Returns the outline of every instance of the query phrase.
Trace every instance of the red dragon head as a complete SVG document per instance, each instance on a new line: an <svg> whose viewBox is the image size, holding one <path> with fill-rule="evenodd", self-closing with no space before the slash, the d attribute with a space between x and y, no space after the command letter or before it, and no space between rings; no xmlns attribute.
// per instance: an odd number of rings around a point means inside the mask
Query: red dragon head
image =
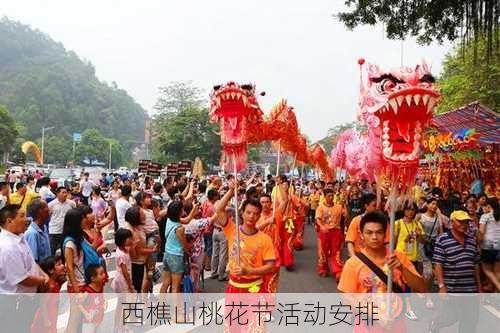
<svg viewBox="0 0 500 333"><path fill-rule="evenodd" d="M423 63L414 68L404 67L400 69L386 72L381 71L378 66L370 64L367 67L367 74L366 83L361 85L361 95L359 105L359 119L368 126L369 138L372 146L370 167L379 167L387 164L393 167L413 166L418 163L422 133L434 114L436 105L440 97L439 91L433 86L434 80L427 65Z"/></svg>
<svg viewBox="0 0 500 333"><path fill-rule="evenodd" d="M255 126L263 121L263 114L260 108L255 95L255 86L251 84L244 84L240 85L234 82L229 82L224 85L215 85L210 96L210 103L209 120L213 123L219 123L220 127L221 142L223 149L222 161L223 160L226 171L233 171L232 155L236 162L236 168L238 171L246 167L247 163L247 144L250 140Z"/></svg>

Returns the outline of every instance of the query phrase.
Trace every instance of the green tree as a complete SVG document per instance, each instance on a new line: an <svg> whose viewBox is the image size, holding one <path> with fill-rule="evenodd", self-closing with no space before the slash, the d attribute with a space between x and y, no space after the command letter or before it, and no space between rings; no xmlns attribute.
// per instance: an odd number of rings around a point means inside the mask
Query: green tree
<svg viewBox="0 0 500 333"><path fill-rule="evenodd" d="M72 142L69 137L51 136L45 139L44 150L44 163L55 164L66 165L67 162L73 159ZM41 147L41 142L36 143Z"/></svg>
<svg viewBox="0 0 500 333"><path fill-rule="evenodd" d="M17 137L14 141L11 151L9 155L9 160L15 163L16 164L24 164L26 161L26 156L22 151L21 149L22 145L26 140L27 139Z"/></svg>
<svg viewBox="0 0 500 333"><path fill-rule="evenodd" d="M184 159L194 160L195 157L200 157L204 163L211 165L217 164L220 158L220 138L215 132L217 127L208 123L208 110L201 95L201 90L195 87L189 82L176 82L160 89L161 93L155 108L158 112L153 119L153 159L164 163L175 162Z"/></svg>
<svg viewBox="0 0 500 333"><path fill-rule="evenodd" d="M488 0L459 0L455 1L431 0L345 0L346 5L350 11L338 13L337 17L349 28L352 29L359 25L375 25L378 21L383 23L386 31L387 37L391 39L403 39L407 36L415 36L420 43L428 44L436 40L441 43L445 40L453 41L460 39L467 44L471 41L476 42L476 38L486 35L487 43L487 59L489 59L493 46L498 50L499 46L499 36L498 32L500 11L500 5L498 1Z"/></svg>
<svg viewBox="0 0 500 333"><path fill-rule="evenodd" d="M169 85L159 88L160 95L155 106L156 110L160 111L161 114L168 113L174 113L179 112L188 108L197 108L202 106L206 101L201 96L204 92L199 88L194 86L191 80L182 82L171 82Z"/></svg>
<svg viewBox="0 0 500 333"><path fill-rule="evenodd" d="M110 141L111 143L111 167L116 169L122 166L128 162L129 154L127 154L125 147L122 145L117 141L113 139L108 139L108 145ZM109 156L107 160L108 164L109 162ZM109 147L108 149L108 155L109 153Z"/></svg>
<svg viewBox="0 0 500 333"><path fill-rule="evenodd" d="M486 62L478 62L474 65L474 47L470 45L462 49L458 46L451 52L446 57L443 64L443 73L439 79L438 84L441 90L442 96L442 101L438 106L438 113L446 112L452 109L460 107L474 101L478 101L493 110L498 111L500 107L500 61L493 62L487 67ZM481 58L487 53L487 47L485 38L480 38L477 47L478 56Z"/></svg>
<svg viewBox="0 0 500 333"><path fill-rule="evenodd" d="M90 163L97 161L104 162L108 161L109 151L109 147L108 140L103 136L99 130L94 128L91 128L84 131L81 136L81 142L78 143L76 147L76 161L82 161L88 159Z"/></svg>
<svg viewBox="0 0 500 333"><path fill-rule="evenodd" d="M14 119L6 108L0 105L0 155L7 153L11 150L15 140L19 134L17 128L16 123Z"/></svg>

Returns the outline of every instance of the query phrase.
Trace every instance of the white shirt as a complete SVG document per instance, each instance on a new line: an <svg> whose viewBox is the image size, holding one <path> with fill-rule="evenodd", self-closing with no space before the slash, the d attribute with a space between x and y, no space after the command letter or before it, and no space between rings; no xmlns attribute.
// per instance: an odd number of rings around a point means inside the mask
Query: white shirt
<svg viewBox="0 0 500 333"><path fill-rule="evenodd" d="M34 259L31 251L27 243L22 235L16 235L4 229L0 233L0 294L19 293L35 293L38 287L27 287L19 284L29 276L40 276L40 273Z"/></svg>
<svg viewBox="0 0 500 333"><path fill-rule="evenodd" d="M42 186L39 191L39 193L40 197L44 200L53 199L55 198L55 194L52 192L48 186Z"/></svg>
<svg viewBox="0 0 500 333"><path fill-rule="evenodd" d="M52 200L48 205L50 212L49 230L49 234L62 234L63 230L64 222L64 218L67 212L71 209L76 207L75 202L71 200L67 200L62 203L57 199Z"/></svg>
<svg viewBox="0 0 500 333"><path fill-rule="evenodd" d="M131 204L127 200L122 197L120 197L116 202L115 207L116 205L116 214L119 227L123 227L123 226L125 222L125 214L127 210L127 209L131 207Z"/></svg>
<svg viewBox="0 0 500 333"><path fill-rule="evenodd" d="M496 221L493 212L489 212L491 213L486 213L481 216L479 223L481 225L486 225L485 235L481 245L482 249L496 250L500 250L500 221Z"/></svg>
<svg viewBox="0 0 500 333"><path fill-rule="evenodd" d="M7 201L8 198L5 196L1 194L0 195L0 209L1 209L6 205Z"/></svg>
<svg viewBox="0 0 500 333"><path fill-rule="evenodd" d="M85 197L90 197L90 196L95 185L92 181L86 180L88 181L82 181L80 185L82 191L82 195Z"/></svg>
<svg viewBox="0 0 500 333"><path fill-rule="evenodd" d="M73 260L74 272L75 278L79 286L85 285L84 266L83 256L84 257L83 251L82 249L78 255L77 245L72 241L68 240L65 245L64 248L71 248L73 251ZM68 279L68 286L72 286L72 282Z"/></svg>

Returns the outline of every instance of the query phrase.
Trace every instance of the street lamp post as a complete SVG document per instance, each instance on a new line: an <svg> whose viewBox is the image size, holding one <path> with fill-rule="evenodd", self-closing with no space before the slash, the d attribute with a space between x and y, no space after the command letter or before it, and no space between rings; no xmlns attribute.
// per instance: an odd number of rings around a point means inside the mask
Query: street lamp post
<svg viewBox="0 0 500 333"><path fill-rule="evenodd" d="M108 165L108 169L111 170L111 166L112 154L112 142L110 139L109 144L109 156Z"/></svg>
<svg viewBox="0 0 500 333"><path fill-rule="evenodd" d="M44 163L44 145L45 135L45 131L50 130L56 127L42 127L42 131L41 148L41 158L42 166Z"/></svg>

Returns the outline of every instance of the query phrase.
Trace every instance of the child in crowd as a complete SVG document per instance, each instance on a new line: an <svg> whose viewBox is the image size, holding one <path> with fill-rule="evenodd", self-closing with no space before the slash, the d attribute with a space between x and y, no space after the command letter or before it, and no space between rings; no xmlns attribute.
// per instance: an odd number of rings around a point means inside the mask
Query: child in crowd
<svg viewBox="0 0 500 333"><path fill-rule="evenodd" d="M31 333L57 333L57 323L59 300L59 293L62 285L66 279L66 272L62 257L49 257L39 263L40 268L49 276L48 285L46 290L42 291L47 293L41 296L40 308L36 312L31 328Z"/></svg>
<svg viewBox="0 0 500 333"><path fill-rule="evenodd" d="M117 307L115 313L115 328L118 333L131 332L123 326L122 313L122 305L126 300L126 295L120 293L134 293L134 287L131 278L131 260L129 252L132 245L133 236L131 231L120 227L115 234L115 243L117 247L115 258L116 262L117 274L111 283L111 287L115 293L119 293L118 298Z"/></svg>
<svg viewBox="0 0 500 333"><path fill-rule="evenodd" d="M87 284L82 288L83 295L81 297L79 304L79 308L83 316L82 333L96 333L104 318L104 313L107 306L106 302L104 298L103 290L106 277L106 272L103 266L99 265L89 265L85 271L85 276Z"/></svg>

